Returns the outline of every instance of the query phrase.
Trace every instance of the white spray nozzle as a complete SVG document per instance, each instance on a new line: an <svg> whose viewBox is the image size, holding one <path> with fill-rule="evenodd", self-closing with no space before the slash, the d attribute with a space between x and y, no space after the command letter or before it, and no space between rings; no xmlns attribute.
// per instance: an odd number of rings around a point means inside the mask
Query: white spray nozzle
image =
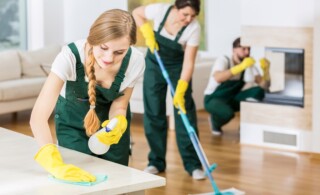
<svg viewBox="0 0 320 195"><path fill-rule="evenodd" d="M110 132L114 127L115 129L116 123L117 125L118 119L117 118L113 118L108 124L105 128L106 132Z"/></svg>

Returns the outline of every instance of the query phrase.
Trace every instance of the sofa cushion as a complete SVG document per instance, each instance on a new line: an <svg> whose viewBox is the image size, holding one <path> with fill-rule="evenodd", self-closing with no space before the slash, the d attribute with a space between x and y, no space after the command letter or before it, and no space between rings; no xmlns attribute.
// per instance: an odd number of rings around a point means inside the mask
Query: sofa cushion
<svg viewBox="0 0 320 195"><path fill-rule="evenodd" d="M0 81L4 81L14 79L20 78L21 76L21 69L20 62L19 58L18 53L19 52L11 50L13 51L8 51L0 52Z"/></svg>
<svg viewBox="0 0 320 195"><path fill-rule="evenodd" d="M0 101L7 101L20 99L38 96L43 85L46 79L46 77L39 77L35 78L25 78L16 80L12 80L0 82Z"/></svg>
<svg viewBox="0 0 320 195"><path fill-rule="evenodd" d="M46 64L44 63L40 65L41 68L47 76L48 76L51 71L51 68L52 64Z"/></svg>
<svg viewBox="0 0 320 195"><path fill-rule="evenodd" d="M50 66L61 49L61 47L57 45L54 46L48 46L44 48L38 50L32 51L20 51L19 53L21 58L22 72L23 77L33 77L46 76L46 74L42 68L41 69L41 65L46 64L50 64Z"/></svg>

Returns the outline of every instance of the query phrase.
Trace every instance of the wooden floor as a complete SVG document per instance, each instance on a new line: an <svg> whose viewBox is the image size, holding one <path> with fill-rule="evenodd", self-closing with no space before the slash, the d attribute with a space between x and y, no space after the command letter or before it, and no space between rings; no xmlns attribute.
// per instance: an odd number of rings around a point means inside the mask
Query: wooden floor
<svg viewBox="0 0 320 195"><path fill-rule="evenodd" d="M320 155L276 150L239 144L239 120L235 119L224 127L224 135L221 137L213 137L210 132L207 112L201 111L198 114L198 125L200 132L200 138L202 146L210 163L217 163L218 167L213 173L214 178L220 190L234 187L246 192L249 195L276 195L280 194L287 195L315 195L320 194ZM168 139L167 166L167 171L159 175L167 178L167 185L164 187L148 190L146 195L179 195L204 193L213 191L209 180L195 181L187 174L182 165L180 156L177 150L174 131L170 131ZM138 169L143 170L147 164L147 160L148 146L143 132L142 119L142 115L134 115L132 125L132 139L134 143L132 150L133 153L130 159L130 166ZM19 112L17 116L13 116L12 114L0 115L0 127L11 129L28 135L32 135L28 122L30 114L30 110L23 112ZM49 121L53 130L53 120Z"/></svg>

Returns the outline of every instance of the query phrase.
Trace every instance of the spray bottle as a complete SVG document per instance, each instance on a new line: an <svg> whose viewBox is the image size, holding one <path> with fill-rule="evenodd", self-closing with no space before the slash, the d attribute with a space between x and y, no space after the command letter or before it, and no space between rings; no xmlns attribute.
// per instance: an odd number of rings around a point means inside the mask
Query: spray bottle
<svg viewBox="0 0 320 195"><path fill-rule="evenodd" d="M113 118L108 124L107 126L99 130L90 137L88 143L89 149L95 154L100 155L104 154L109 150L110 146L100 142L96 135L100 132L103 131L110 132L116 125L118 121L118 119L117 118Z"/></svg>

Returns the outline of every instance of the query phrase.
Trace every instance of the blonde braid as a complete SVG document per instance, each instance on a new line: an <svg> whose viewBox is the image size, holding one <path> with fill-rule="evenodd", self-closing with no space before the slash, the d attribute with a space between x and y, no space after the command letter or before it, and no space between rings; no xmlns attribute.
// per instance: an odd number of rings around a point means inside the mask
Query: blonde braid
<svg viewBox="0 0 320 195"><path fill-rule="evenodd" d="M94 66L96 62L93 53L93 46L98 46L107 42L118 39L124 37L128 37L130 40L130 44L135 44L136 40L136 25L134 20L132 16L129 12L123 10L117 9L113 9L104 12L98 17L92 25L90 29L89 34L87 38L88 46L90 46L87 59L85 63L85 67L89 80L88 91L90 106L90 108L84 120L84 126L86 130L86 134L89 136L96 132L100 126L100 122L98 117L94 109L96 105L96 94L95 90L96 84L95 71Z"/></svg>
<svg viewBox="0 0 320 195"><path fill-rule="evenodd" d="M96 85L96 81L94 63L95 65L95 59L93 55L92 46L90 47L88 54L88 59L85 66L89 81L88 87L88 91L90 107L89 111L88 111L84 120L84 126L86 130L86 134L89 136L93 134L97 131L100 126L100 121L95 111L96 101L96 93L95 89Z"/></svg>

